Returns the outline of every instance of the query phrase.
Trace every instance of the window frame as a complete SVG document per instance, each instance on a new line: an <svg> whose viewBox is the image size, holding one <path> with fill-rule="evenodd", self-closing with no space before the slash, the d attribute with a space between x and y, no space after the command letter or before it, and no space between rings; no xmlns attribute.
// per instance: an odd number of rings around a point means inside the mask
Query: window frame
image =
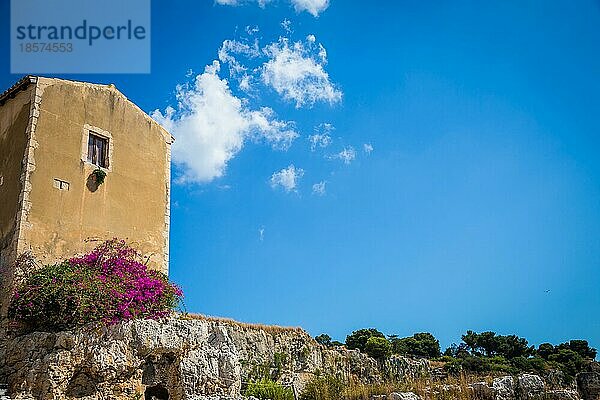
<svg viewBox="0 0 600 400"><path fill-rule="evenodd" d="M88 150L87 159L88 163L95 165L101 168L108 168L108 151L109 143L108 139L91 131L90 131L88 135ZM91 150L92 154L89 154Z"/></svg>
<svg viewBox="0 0 600 400"><path fill-rule="evenodd" d="M112 135L107 131L97 127L85 124L83 128L82 141L81 161L86 165L96 168L99 168L109 173L112 169L112 154L114 147L114 143ZM90 161L91 157L89 155L89 144L91 135L92 136L105 140L104 159L104 166L94 163Z"/></svg>

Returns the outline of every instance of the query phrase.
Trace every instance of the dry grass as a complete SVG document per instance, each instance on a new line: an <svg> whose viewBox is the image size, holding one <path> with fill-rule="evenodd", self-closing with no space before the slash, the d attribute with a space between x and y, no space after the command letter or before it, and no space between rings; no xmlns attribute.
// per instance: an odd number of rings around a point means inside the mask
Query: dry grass
<svg viewBox="0 0 600 400"><path fill-rule="evenodd" d="M261 330L270 333L295 332L295 333L306 334L306 333L301 327L284 327L276 325L269 325L253 323L240 322L229 318L209 316L208 315L189 313L179 314L178 317L185 320L198 320L221 323L245 329L256 330Z"/></svg>
<svg viewBox="0 0 600 400"><path fill-rule="evenodd" d="M433 369L438 368L442 368L448 363L444 361L429 360L430 367Z"/></svg>
<svg viewBox="0 0 600 400"><path fill-rule="evenodd" d="M405 384L384 383L364 384L351 382L344 388L342 397L346 400L370 400L373 395L387 395L393 392L399 392L408 391L404 385Z"/></svg>
<svg viewBox="0 0 600 400"><path fill-rule="evenodd" d="M459 377L449 377L441 381L422 378L402 382L392 383L393 382L385 383L364 384L353 382L348 383L343 392L342 398L345 400L370 400L373 395L388 395L393 392L412 392L418 395L423 399L428 400L477 400L474 395L473 391L469 389L469 384L475 382L488 381L488 377L462 375Z"/></svg>

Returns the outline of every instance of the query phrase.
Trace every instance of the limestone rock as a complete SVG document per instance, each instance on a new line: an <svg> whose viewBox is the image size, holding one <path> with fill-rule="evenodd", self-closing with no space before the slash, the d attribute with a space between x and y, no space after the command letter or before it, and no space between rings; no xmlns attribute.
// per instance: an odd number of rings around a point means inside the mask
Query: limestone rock
<svg viewBox="0 0 600 400"><path fill-rule="evenodd" d="M596 400L600 399L600 372L591 370L593 371L579 373L577 376L577 385L580 392L584 400Z"/></svg>
<svg viewBox="0 0 600 400"><path fill-rule="evenodd" d="M392 392L388 397L389 400L420 400L420 397L416 394L412 392Z"/></svg>
<svg viewBox="0 0 600 400"><path fill-rule="evenodd" d="M444 398L459 398L462 396L460 396L463 391L462 387L460 385L456 384L443 384L434 392L437 394L441 394L443 399Z"/></svg>
<svg viewBox="0 0 600 400"><path fill-rule="evenodd" d="M520 400L541 399L544 393L544 382L540 376L531 374L522 374L518 376L518 391Z"/></svg>
<svg viewBox="0 0 600 400"><path fill-rule="evenodd" d="M544 400L580 400L580 397L577 391L573 390L566 390L562 389L560 390L550 390L545 393Z"/></svg>
<svg viewBox="0 0 600 400"><path fill-rule="evenodd" d="M473 394L473 399L484 400L495 400L495 392L494 388L490 386L485 382L478 382L468 385Z"/></svg>
<svg viewBox="0 0 600 400"><path fill-rule="evenodd" d="M496 393L496 400L511 400L515 398L515 379L511 376L502 376L504 377L495 378L492 385Z"/></svg>
<svg viewBox="0 0 600 400"><path fill-rule="evenodd" d="M265 367L274 376L276 370L280 382L294 386L295 393L300 393L307 381L317 371L333 373L365 383L382 382L384 378L395 379L407 376L415 377L427 374L429 363L425 360L415 361L396 356L382 364L359 352L341 347L327 348L318 344L303 330L256 326L215 319L186 319L175 317L165 321L138 320L101 328L89 327L78 331L53 333L33 333L22 336L0 338L0 383L8 383L8 393L13 399L40 398L93 400L91 399L132 399L150 389L159 399L162 392L168 392L170 399L239 399L257 367ZM274 365L277 357L280 365Z"/></svg>

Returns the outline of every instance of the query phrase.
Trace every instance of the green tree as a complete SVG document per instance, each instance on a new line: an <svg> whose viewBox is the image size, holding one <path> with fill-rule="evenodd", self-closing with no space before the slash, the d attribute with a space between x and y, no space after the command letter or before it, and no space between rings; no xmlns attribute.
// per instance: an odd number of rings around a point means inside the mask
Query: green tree
<svg viewBox="0 0 600 400"><path fill-rule="evenodd" d="M441 354L439 342L431 333L415 333L412 337L398 338L395 336L390 336L390 341L393 347L393 352L396 354L406 355L418 357L435 358L440 356Z"/></svg>
<svg viewBox="0 0 600 400"><path fill-rule="evenodd" d="M534 354L534 346L529 346L527 340L514 335L503 336L490 331L479 333L469 330L461 338L473 356L483 356L492 357L498 355L510 359L517 357L527 357Z"/></svg>
<svg viewBox="0 0 600 400"><path fill-rule="evenodd" d="M362 329L354 331L346 337L346 346L350 349L357 349L361 351L361 352L365 352L367 342L370 337L379 337L385 339L385 335L376 329L372 328L367 329Z"/></svg>
<svg viewBox="0 0 600 400"><path fill-rule="evenodd" d="M320 344L328 347L332 346L332 341L330 336L326 334L321 334L315 337L316 342Z"/></svg>
<svg viewBox="0 0 600 400"><path fill-rule="evenodd" d="M549 356L555 353L556 351L554 345L553 345L549 343L541 343L536 351L536 354L540 357L546 360L548 360Z"/></svg>
<svg viewBox="0 0 600 400"><path fill-rule="evenodd" d="M444 352L444 356L456 358L463 358L469 355L468 347L465 343L461 343L457 345L456 343L452 343Z"/></svg>
<svg viewBox="0 0 600 400"><path fill-rule="evenodd" d="M582 370L584 365L584 360L581 355L571 349L559 349L556 353L549 356L549 361L557 363L559 367L566 376L568 381L570 381L574 378L576 374Z"/></svg>
<svg viewBox="0 0 600 400"><path fill-rule="evenodd" d="M479 343L479 335L473 331L469 330L468 329L464 336L463 334L462 337L462 341L464 342L468 349L470 353L474 355L481 354L479 350L480 350Z"/></svg>
<svg viewBox="0 0 600 400"><path fill-rule="evenodd" d="M587 340L571 340L568 342L557 345L557 350L562 350L564 349L571 350L579 354L582 358L587 359L594 359L597 353L596 349L590 348Z"/></svg>
<svg viewBox="0 0 600 400"><path fill-rule="evenodd" d="M501 355L508 359L511 359L517 357L527 357L534 354L534 347L528 345L528 341L524 338L521 338L515 335L510 335L506 336L496 336L496 352Z"/></svg>
<svg viewBox="0 0 600 400"><path fill-rule="evenodd" d="M369 337L365 346L365 352L371 357L379 359L384 359L390 356L392 351L392 347L389 341L384 337L372 336Z"/></svg>

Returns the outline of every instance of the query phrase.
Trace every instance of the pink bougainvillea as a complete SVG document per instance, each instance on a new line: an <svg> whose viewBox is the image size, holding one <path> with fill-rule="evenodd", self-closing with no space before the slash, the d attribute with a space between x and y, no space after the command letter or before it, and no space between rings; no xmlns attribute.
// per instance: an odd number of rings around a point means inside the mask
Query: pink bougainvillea
<svg viewBox="0 0 600 400"><path fill-rule="evenodd" d="M14 293L8 314L15 320L22 322L34 329L55 330L79 326L95 321L111 324L135 318L148 318L157 319L168 315L176 307L183 295L181 289L169 281L164 274L147 268L142 262L141 255L121 240L114 239L103 243L87 254L67 260L60 264L48 265L35 272Z"/></svg>

